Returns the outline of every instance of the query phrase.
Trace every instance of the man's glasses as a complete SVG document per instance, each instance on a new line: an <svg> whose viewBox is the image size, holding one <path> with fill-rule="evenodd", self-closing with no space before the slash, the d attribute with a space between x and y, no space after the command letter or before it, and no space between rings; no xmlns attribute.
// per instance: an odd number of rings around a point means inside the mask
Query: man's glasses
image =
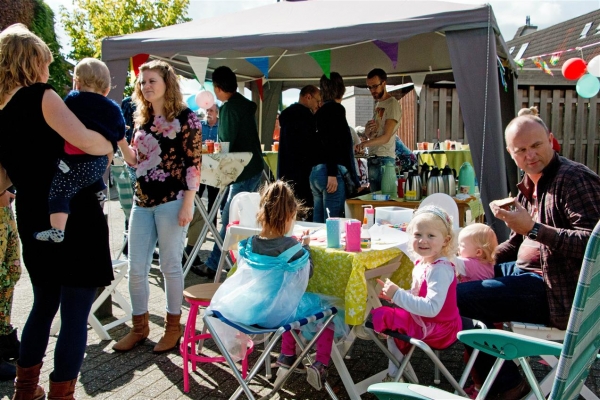
<svg viewBox="0 0 600 400"><path fill-rule="evenodd" d="M367 89L369 89L371 91L375 90L385 82L383 81L377 84L373 85L370 85L372 86L367 85Z"/></svg>

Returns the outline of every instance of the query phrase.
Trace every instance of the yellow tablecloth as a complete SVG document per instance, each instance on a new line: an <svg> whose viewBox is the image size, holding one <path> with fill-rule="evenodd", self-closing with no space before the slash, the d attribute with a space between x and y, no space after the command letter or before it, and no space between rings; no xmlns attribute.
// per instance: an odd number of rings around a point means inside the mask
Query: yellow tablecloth
<svg viewBox="0 0 600 400"><path fill-rule="evenodd" d="M263 151L263 158L274 176L277 177L278 157L278 152L269 151L265 151L264 153Z"/></svg>
<svg viewBox="0 0 600 400"><path fill-rule="evenodd" d="M367 284L364 274L365 270L376 268L385 264L403 253L397 248L391 248L383 250L371 250L358 253L352 253L337 249L330 249L311 245L310 250L314 266L314 272L312 277L309 281L307 291L322 294L335 296L343 300L345 305L345 320L348 325L359 325L364 322L367 303ZM407 257L403 256L398 269L390 279L403 288L410 288L413 262Z"/></svg>
<svg viewBox="0 0 600 400"><path fill-rule="evenodd" d="M442 151L436 150L432 151L428 150L422 151L418 150L414 152L418 157L419 164L427 163L430 167L436 165L439 169L444 168L448 164L450 168L455 169L458 174L463 163L468 161L473 167L473 163L470 150L452 150Z"/></svg>

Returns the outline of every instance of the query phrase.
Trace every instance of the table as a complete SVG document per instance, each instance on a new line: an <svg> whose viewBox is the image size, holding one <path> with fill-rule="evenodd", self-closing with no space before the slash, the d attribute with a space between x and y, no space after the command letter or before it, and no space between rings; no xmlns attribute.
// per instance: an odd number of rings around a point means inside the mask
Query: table
<svg viewBox="0 0 600 400"><path fill-rule="evenodd" d="M409 288L411 284L413 263L403 252L392 244L389 248L364 250L360 252L346 252L342 249L336 249L326 248L326 241L319 241L323 236L325 224L320 224L297 222L294 231L305 230L301 225L307 225L314 233L311 237L310 251L314 266L313 274L306 291L339 297L343 301L345 312L345 322L353 327L348 337L337 342L332 348L332 360L351 399L358 400L361 394L365 393L369 385L381 381L387 372L386 369L358 383L354 382L344 362L344 358L357 336L361 336L362 326L372 308L381 306L378 296L379 289L375 278L389 278L403 288ZM314 232L319 231L321 235Z"/></svg>
<svg viewBox="0 0 600 400"><path fill-rule="evenodd" d="M216 227L213 223L225 192L225 188L239 176L252 157L252 152L233 152L231 153L215 153L202 155L201 176L200 183L219 188L219 192L211 210L207 211L203 203L197 193L194 202L205 222L199 237L185 263L183 267L183 275L184 279L192 266L201 246L205 240L209 230L211 231L218 246L222 249L222 239Z"/></svg>
<svg viewBox="0 0 600 400"><path fill-rule="evenodd" d="M419 165L426 163L430 166L435 166L441 169L448 165L458 173L458 174L463 163L468 161L473 167L473 163L470 150L415 150L414 153L417 157Z"/></svg>
<svg viewBox="0 0 600 400"><path fill-rule="evenodd" d="M371 205L375 208L380 207L390 207L390 206L416 209L420 206L420 201L404 201L403 199L395 198L385 201L380 201L372 200L372 194L367 194L353 198L346 199L346 217L362 220L363 218L363 205ZM466 200L460 200L455 197L452 197L455 201L458 207L459 213L459 226L463 228L466 224L466 212L469 208L472 212L471 216L473 220L481 215L483 215L483 208L479 199L472 197Z"/></svg>

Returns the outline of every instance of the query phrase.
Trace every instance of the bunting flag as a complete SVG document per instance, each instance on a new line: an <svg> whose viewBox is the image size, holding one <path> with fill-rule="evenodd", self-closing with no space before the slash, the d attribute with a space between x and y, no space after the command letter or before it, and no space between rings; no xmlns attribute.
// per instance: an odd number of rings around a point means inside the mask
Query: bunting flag
<svg viewBox="0 0 600 400"><path fill-rule="evenodd" d="M130 79L130 85L134 85L137 77L139 73L139 67L148 60L149 56L149 54L138 54L130 58L130 72L131 70Z"/></svg>
<svg viewBox="0 0 600 400"><path fill-rule="evenodd" d="M269 58L267 57L247 57L246 60L258 68L263 74L266 79L268 79L269 67Z"/></svg>
<svg viewBox="0 0 600 400"><path fill-rule="evenodd" d="M410 75L412 81L416 92L418 97L420 97L420 93L424 82L424 80L427 74L425 73L414 73Z"/></svg>
<svg viewBox="0 0 600 400"><path fill-rule="evenodd" d="M524 64L524 60L522 59L517 59L513 61L515 62L515 64L520 67L521 71L523 68Z"/></svg>
<svg viewBox="0 0 600 400"><path fill-rule="evenodd" d="M258 79L257 78L256 82L259 94L261 101L263 101L264 100L263 95L263 79L262 77Z"/></svg>
<svg viewBox="0 0 600 400"><path fill-rule="evenodd" d="M500 58L500 57L497 56L497 61L499 70L499 74L501 79L501 82L504 88L504 92L508 92L508 88L507 83L505 77L505 69Z"/></svg>
<svg viewBox="0 0 600 400"><path fill-rule="evenodd" d="M532 59L533 62L536 66L537 67L546 73L552 76L553 76L553 73L552 72L545 61L540 57L535 57L537 58Z"/></svg>
<svg viewBox="0 0 600 400"><path fill-rule="evenodd" d="M560 59L561 53L553 53L549 61L550 65L555 66L557 65Z"/></svg>
<svg viewBox="0 0 600 400"><path fill-rule="evenodd" d="M187 56L188 62L193 70L196 77L196 80L200 83L204 82L205 80L209 59L205 57Z"/></svg>
<svg viewBox="0 0 600 400"><path fill-rule="evenodd" d="M331 50L329 49L326 50L310 52L306 53L313 58L317 62L328 79L330 78L331 56Z"/></svg>
<svg viewBox="0 0 600 400"><path fill-rule="evenodd" d="M378 40L374 40L373 43L380 49L385 53L392 62L393 69L395 69L397 64L398 58L398 43L390 43Z"/></svg>

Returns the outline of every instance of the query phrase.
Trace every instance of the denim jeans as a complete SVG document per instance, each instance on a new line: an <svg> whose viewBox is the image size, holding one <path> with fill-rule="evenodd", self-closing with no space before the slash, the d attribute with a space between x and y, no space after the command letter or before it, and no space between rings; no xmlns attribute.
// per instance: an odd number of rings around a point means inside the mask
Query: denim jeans
<svg viewBox="0 0 600 400"><path fill-rule="evenodd" d="M328 177L327 172L327 168L325 164L320 164L313 167L309 179L314 201L314 205L313 222L324 223L328 214L327 209L329 210L329 216L334 217L344 217L345 188L343 179L338 169L337 179L338 187L334 193L328 193L326 189ZM343 166L338 167L344 173L348 170Z"/></svg>
<svg viewBox="0 0 600 400"><path fill-rule="evenodd" d="M489 328L493 328L493 323L513 321L547 324L549 323L549 310L544 282L540 275L517 268L514 262L499 264L495 266L495 278L486 280L461 283L457 285L457 302L461 316L479 320L486 324ZM505 362L502 367L492 387L491 392L495 393L508 390L518 385L522 378L514 362ZM480 353L476 360L474 368L479 377L484 380L496 359L492 356Z"/></svg>
<svg viewBox="0 0 600 400"><path fill-rule="evenodd" d="M371 192L375 192L381 190L382 168L386 163L390 162L395 165L395 158L389 157L371 157L367 159L368 163L368 176L370 187Z"/></svg>
<svg viewBox="0 0 600 400"><path fill-rule="evenodd" d="M97 288L93 287L39 286L33 285L33 291L34 297L33 306L22 332L21 338L20 357L17 364L25 369L41 363L48 347L50 327L60 306L61 328L56 343L54 355L54 370L51 376L55 382L62 382L77 378L84 359L87 343L87 319L96 294Z"/></svg>
<svg viewBox="0 0 600 400"><path fill-rule="evenodd" d="M229 224L229 209L231 201L235 195L241 192L256 192L260 184L262 176L262 170L261 172L247 180L230 184L226 202L221 215L221 228L219 232L222 239L226 238L225 237L227 225ZM213 249L205 263L206 266L211 269L216 271L218 266L219 260L221 256L221 251L215 241Z"/></svg>
<svg viewBox="0 0 600 400"><path fill-rule="evenodd" d="M160 259L160 268L164 278L166 299L167 300L166 309L168 313L177 315L181 313L183 287L184 283L182 267L182 259L185 239L187 234L188 225L184 226L179 225L178 215L183 203L183 198L151 207L141 207L134 204L131 211L129 242L129 288L132 305L133 315L141 315L148 311L149 293L149 275L154 250L158 240Z"/></svg>

